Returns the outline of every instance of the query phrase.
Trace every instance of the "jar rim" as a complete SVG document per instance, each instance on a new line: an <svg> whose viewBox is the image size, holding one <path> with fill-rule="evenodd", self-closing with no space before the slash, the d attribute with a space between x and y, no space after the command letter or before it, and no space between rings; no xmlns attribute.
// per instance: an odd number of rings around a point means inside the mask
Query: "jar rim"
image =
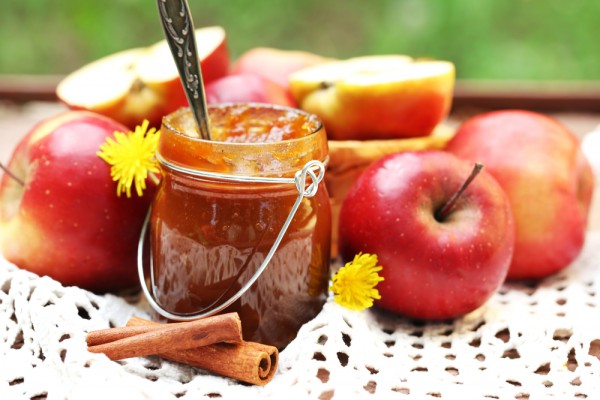
<svg viewBox="0 0 600 400"><path fill-rule="evenodd" d="M291 143L304 140L324 129L323 121L318 116L296 108L274 104L254 102L223 102L225 103L211 104L208 105L208 112L212 109L223 109L241 106L265 108L276 110L292 112L306 116L309 121L314 124L314 128L311 127L310 132L303 136L295 138L268 142L233 142L205 139L198 137L189 136L173 125L173 120L184 114L192 114L190 107L182 107L175 111L163 117L162 122L162 126L172 132L192 141L200 143L211 143L234 148L239 146L239 148L257 146L263 146L278 143Z"/></svg>
<svg viewBox="0 0 600 400"><path fill-rule="evenodd" d="M157 151L157 158L162 166L165 160L178 167L200 169L207 171L238 175L259 176L292 176L310 160L325 161L328 155L328 143L325 128L319 116L294 108L263 103L222 103L209 106L209 110L214 109L220 110L214 122L219 123L219 117L226 117L238 107L241 118L246 118L245 111L251 112L249 118L253 118L253 107L256 107L257 122L261 118L274 121L290 112L292 121L297 116L301 116L309 126L296 126L292 129L301 129L300 136L289 139L242 142L203 139L183 133L190 129L196 129L191 110L187 108L182 108L168 115L163 118L162 132ZM249 129L248 134L254 134ZM246 127L252 127L251 123Z"/></svg>

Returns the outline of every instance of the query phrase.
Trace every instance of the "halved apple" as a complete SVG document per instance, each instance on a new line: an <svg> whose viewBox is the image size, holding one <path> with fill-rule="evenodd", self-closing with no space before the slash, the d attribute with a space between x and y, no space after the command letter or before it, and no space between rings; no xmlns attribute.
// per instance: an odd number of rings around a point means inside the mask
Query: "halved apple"
<svg viewBox="0 0 600 400"><path fill-rule="evenodd" d="M187 104L176 66L173 60L167 42L163 40L149 47L130 49L99 59L70 74L60 82L57 88L57 97L71 109L88 110L110 117L132 128L147 118L152 126L159 127L163 116ZM229 67L229 56L225 31L220 27L197 28L195 35L203 78L205 84L227 75Z"/></svg>
<svg viewBox="0 0 600 400"><path fill-rule="evenodd" d="M341 140L389 139L428 136L437 125L447 117L452 100L455 78L455 67L450 61L414 60L410 57L401 55L361 56L360 57L326 63L299 70L290 76L290 89L300 108L308 112L316 114L323 120L330 139Z"/></svg>

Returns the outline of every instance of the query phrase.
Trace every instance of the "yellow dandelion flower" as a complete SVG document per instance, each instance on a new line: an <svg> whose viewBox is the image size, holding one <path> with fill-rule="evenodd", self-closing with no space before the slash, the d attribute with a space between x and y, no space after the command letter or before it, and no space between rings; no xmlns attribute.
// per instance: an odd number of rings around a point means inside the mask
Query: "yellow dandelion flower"
<svg viewBox="0 0 600 400"><path fill-rule="evenodd" d="M135 184L136 194L141 197L146 186L146 180L150 174L151 178L156 179L153 174L159 172L155 155L157 149L160 132L157 132L155 128L148 129L149 122L145 119L141 126L137 126L134 132L125 133L119 132L114 133L115 140L109 137L100 147L100 151L96 154L111 166L111 176L113 180L118 182L117 191L118 197L122 193L126 193L127 197L131 197L131 186Z"/></svg>
<svg viewBox="0 0 600 400"><path fill-rule="evenodd" d="M378 261L377 255L359 253L352 261L345 264L333 277L330 289L334 294L334 301L339 304L347 308L360 311L373 306L373 300L381 298L379 293L375 286L385 278L379 276L378 272L382 270L382 267L377 265Z"/></svg>

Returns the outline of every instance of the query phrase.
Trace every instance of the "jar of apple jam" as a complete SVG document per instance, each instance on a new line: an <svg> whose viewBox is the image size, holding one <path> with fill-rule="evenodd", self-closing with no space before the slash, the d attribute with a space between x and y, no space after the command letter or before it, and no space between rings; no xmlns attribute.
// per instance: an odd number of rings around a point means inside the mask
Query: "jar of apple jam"
<svg viewBox="0 0 600 400"><path fill-rule="evenodd" d="M313 160L326 163L329 154L325 130L317 117L294 109L262 104L225 104L208 108L212 140L199 139L190 109L182 109L164 118L157 156L163 178L153 203L150 221L152 266L150 271L152 296L156 304L169 313L183 317L205 312L221 305L241 290L264 264L264 270L239 298L222 312L239 312L245 340L255 341L283 348L294 338L302 324L316 316L325 302L329 277L331 222L330 204L324 182L311 182L318 175L304 167ZM314 183L316 192L303 196L298 194ZM295 212L286 230L284 226L293 208ZM284 230L279 243L276 238ZM278 244L270 256L274 244Z"/></svg>

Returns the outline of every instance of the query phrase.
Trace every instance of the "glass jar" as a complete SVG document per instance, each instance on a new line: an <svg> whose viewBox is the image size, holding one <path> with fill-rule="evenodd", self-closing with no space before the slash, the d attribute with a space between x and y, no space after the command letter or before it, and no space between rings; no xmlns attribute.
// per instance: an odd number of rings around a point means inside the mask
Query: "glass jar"
<svg viewBox="0 0 600 400"><path fill-rule="evenodd" d="M311 159L326 163L328 152L325 130L317 117L294 109L262 104L228 104L209 107L211 140L199 139L190 109L182 109L164 118L157 156L162 174L161 183L153 203L150 224L151 229L152 279L151 289L155 302L166 311L183 316L210 310L232 297L250 278L264 261L298 198L298 190L293 183L263 182L246 182L243 178L293 178ZM245 340L255 341L283 348L294 338L300 326L317 315L325 302L329 278L331 227L331 210L325 185L322 180L314 197L303 197L287 230L266 269L241 297L223 312L237 311L240 316Z"/></svg>

